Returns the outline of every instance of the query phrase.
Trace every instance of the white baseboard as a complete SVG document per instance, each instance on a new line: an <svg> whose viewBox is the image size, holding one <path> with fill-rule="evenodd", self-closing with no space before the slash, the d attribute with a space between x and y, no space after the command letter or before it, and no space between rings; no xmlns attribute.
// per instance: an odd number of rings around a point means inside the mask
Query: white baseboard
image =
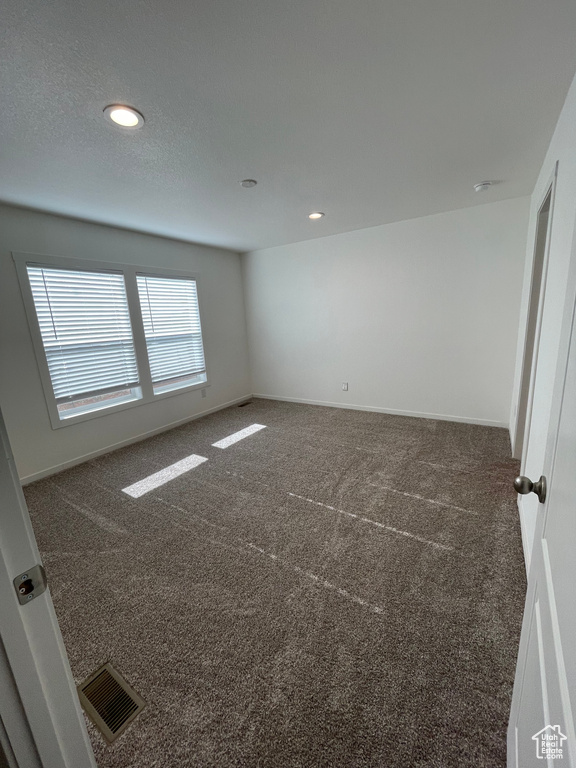
<svg viewBox="0 0 576 768"><path fill-rule="evenodd" d="M308 400L308 399L285 397L255 393L253 397L258 398L322 406L365 411L421 418L455 422L502 428L508 428L508 423L487 420L483 419L457 416L452 415L427 413L407 411L371 406L367 406L335 402Z"/></svg>
<svg viewBox="0 0 576 768"><path fill-rule="evenodd" d="M241 397L198 413L180 420L168 424L98 450L91 452L25 477L19 479L23 486L77 465L85 462L93 458L112 452L121 448L175 428L189 422L218 411L246 401L251 399L252 395L248 394Z"/></svg>

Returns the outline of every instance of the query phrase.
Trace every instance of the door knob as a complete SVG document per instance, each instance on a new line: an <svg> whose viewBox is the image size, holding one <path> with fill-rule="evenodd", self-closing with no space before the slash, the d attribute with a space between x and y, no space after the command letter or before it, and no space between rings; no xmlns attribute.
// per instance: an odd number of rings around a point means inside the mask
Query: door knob
<svg viewBox="0 0 576 768"><path fill-rule="evenodd" d="M520 476L514 480L514 487L517 492L524 495L534 492L538 496L540 503L544 503L546 498L546 479L543 475L535 484L528 477Z"/></svg>

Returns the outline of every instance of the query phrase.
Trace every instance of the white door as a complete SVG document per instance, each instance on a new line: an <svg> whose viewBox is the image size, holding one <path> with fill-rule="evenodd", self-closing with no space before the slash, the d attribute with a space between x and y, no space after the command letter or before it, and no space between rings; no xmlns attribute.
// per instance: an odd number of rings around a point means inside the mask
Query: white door
<svg viewBox="0 0 576 768"><path fill-rule="evenodd" d="M50 595L49 589L38 595L36 587L31 597L21 605L13 581L41 562L26 505L15 467L3 419L0 411L0 737L10 768L96 768L95 762Z"/></svg>
<svg viewBox="0 0 576 768"><path fill-rule="evenodd" d="M576 710L576 376L576 255L573 254L561 340L545 462L541 472L547 479L546 499L540 505L528 580L528 587L508 735L508 765L512 768L538 768L554 766L558 768L576 768L576 736L573 714Z"/></svg>

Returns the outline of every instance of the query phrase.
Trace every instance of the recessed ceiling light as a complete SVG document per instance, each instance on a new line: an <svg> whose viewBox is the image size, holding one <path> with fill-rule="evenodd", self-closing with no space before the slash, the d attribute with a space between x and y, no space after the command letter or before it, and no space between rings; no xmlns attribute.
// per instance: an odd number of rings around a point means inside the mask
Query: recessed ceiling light
<svg viewBox="0 0 576 768"><path fill-rule="evenodd" d="M105 116L112 122L124 128L140 128L144 123L144 118L139 112L132 108L124 105L109 105L104 110Z"/></svg>
<svg viewBox="0 0 576 768"><path fill-rule="evenodd" d="M245 179L240 182L241 186L245 188L249 188L253 187L257 185L257 181L253 179Z"/></svg>
<svg viewBox="0 0 576 768"><path fill-rule="evenodd" d="M313 220L322 218L325 214L322 212L311 212L308 217Z"/></svg>
<svg viewBox="0 0 576 768"><path fill-rule="evenodd" d="M485 191L490 188L493 184L495 182L489 181L483 181L474 185L474 190L477 192L481 192Z"/></svg>

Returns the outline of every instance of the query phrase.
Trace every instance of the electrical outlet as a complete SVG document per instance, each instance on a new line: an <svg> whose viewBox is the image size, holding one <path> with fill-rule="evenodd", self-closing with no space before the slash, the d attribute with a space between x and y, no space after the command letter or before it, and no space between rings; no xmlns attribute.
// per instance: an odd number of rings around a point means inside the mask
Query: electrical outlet
<svg viewBox="0 0 576 768"><path fill-rule="evenodd" d="M342 385L342 390L344 391L348 391L348 382L343 382Z"/></svg>
<svg viewBox="0 0 576 768"><path fill-rule="evenodd" d="M206 397L206 390L207 389L203 388L201 390L201 397L204 398Z"/></svg>

